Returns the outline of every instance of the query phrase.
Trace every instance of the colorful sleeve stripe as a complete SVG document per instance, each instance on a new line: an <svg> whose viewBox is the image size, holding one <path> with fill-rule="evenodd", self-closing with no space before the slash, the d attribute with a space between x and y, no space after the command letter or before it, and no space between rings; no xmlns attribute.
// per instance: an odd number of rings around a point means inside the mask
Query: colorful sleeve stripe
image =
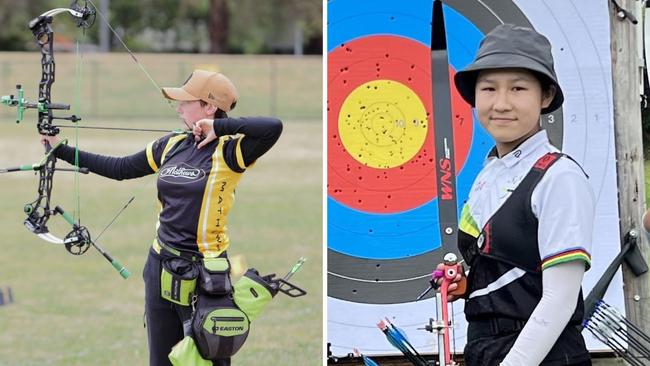
<svg viewBox="0 0 650 366"><path fill-rule="evenodd" d="M146 150L146 154L148 162L151 168L154 172L158 172L158 167L155 161L153 154L153 145L155 142L154 140L147 145Z"/></svg>
<svg viewBox="0 0 650 366"><path fill-rule="evenodd" d="M585 249L577 247L578 248L571 248L562 252L558 253L545 257L542 261L542 270L544 270L555 265L568 262L579 260L585 262L586 270L589 270L591 266L591 256Z"/></svg>
<svg viewBox="0 0 650 366"><path fill-rule="evenodd" d="M241 142L245 136L241 136L237 141L236 152L236 156L237 164L243 169L247 168L246 167L241 149Z"/></svg>
<svg viewBox="0 0 650 366"><path fill-rule="evenodd" d="M480 231L475 221L470 212L469 205L465 204L463 207L459 223L459 229L464 232L476 238L480 235Z"/></svg>

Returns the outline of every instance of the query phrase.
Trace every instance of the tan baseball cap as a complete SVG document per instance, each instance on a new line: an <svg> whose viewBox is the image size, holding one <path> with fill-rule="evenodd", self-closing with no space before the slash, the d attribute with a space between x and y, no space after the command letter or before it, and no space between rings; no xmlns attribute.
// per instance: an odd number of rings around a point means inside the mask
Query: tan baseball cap
<svg viewBox="0 0 650 366"><path fill-rule="evenodd" d="M162 92L165 98L180 101L193 101L200 100L216 106L220 109L226 112L231 110L238 98L238 94L234 85L227 77L220 73L213 72L202 70L195 70L180 88L168 87L162 88Z"/></svg>

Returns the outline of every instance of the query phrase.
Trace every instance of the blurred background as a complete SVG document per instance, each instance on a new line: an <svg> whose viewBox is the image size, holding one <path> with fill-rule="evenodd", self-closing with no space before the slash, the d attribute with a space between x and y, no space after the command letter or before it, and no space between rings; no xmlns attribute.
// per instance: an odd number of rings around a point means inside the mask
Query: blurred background
<svg viewBox="0 0 650 366"><path fill-rule="evenodd" d="M308 295L294 300L279 294L252 326L248 341L234 358L233 365L322 365L322 5L320 1L183 0L93 1L136 56L137 64L98 15L95 24L85 33L77 29L67 13L54 17L56 76L52 89L52 102L70 104L72 113L81 116L80 126L175 129L183 127L174 109L161 95L158 86L180 86L194 69L218 70L233 79L241 96L231 116L270 115L283 119L284 131L276 146L246 173L238 187L236 203L230 215L231 255L241 254L262 273L285 274L301 255L309 259L292 280L308 291ZM23 228L23 205L37 198L37 175L25 173L0 174L0 365L147 365L146 331L143 326L144 292L141 273L155 230L157 210L154 176L119 182L92 175L80 175L77 194L74 173L56 172L51 205L59 205L79 216L95 237L132 196L134 201L98 241L133 273L124 281L94 249L81 256L71 256L62 247L45 242ZM0 1L0 24L4 24L0 39L0 95L15 94L16 83L22 85L27 100L36 100L41 72L40 55L26 22L49 9L70 6L70 1ZM27 110L23 122L16 124L16 109L0 105L0 168L38 162L44 153L36 131L36 110ZM137 152L164 133L64 129L60 135L83 150L119 157ZM57 215L48 222L49 230L63 237L70 229Z"/></svg>

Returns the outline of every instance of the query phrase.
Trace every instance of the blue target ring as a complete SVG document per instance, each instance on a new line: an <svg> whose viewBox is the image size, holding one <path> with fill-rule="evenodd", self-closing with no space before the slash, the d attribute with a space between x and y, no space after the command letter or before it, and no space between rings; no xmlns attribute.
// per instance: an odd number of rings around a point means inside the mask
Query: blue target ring
<svg viewBox="0 0 650 366"><path fill-rule="evenodd" d="M436 250L442 246L438 224L438 198L421 205L398 213L372 213L349 207L328 196L328 247L336 252L356 258L390 260L410 257ZM379 35L395 35L412 39L427 46L431 43L431 1L412 1L400 3L398 12L394 1L380 0L371 2L363 1L333 1L328 4L330 17L328 31L328 52L352 40ZM472 61L483 33L461 14L448 6L444 6L450 64L453 69L460 70ZM473 181L480 170L485 157L493 142L474 117L471 147L464 166L459 169L456 177L459 201L457 212L461 212L464 197L468 195Z"/></svg>

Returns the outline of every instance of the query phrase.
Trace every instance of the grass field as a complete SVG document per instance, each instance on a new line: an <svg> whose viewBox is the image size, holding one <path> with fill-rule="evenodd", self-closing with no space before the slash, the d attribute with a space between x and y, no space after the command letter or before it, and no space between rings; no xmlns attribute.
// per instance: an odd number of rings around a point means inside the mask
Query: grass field
<svg viewBox="0 0 650 366"><path fill-rule="evenodd" d="M319 55L298 57L282 55L265 56L215 55L195 54L137 54L139 60L160 87L181 85L195 68L223 72L237 85L240 98L236 110L238 115L271 114L286 119L321 119L322 99L322 59ZM100 54L96 53L82 54L79 83L80 96L76 95L76 56L71 53L56 53L56 80L52 88L53 102L73 104L73 110L85 118L163 118L169 116L170 108L161 95L127 53ZM36 100L38 83L41 74L40 57L39 53L0 53L0 95L14 94L16 84L21 84L25 90L25 99ZM0 112L0 116L12 118L16 111L3 108Z"/></svg>
<svg viewBox="0 0 650 366"><path fill-rule="evenodd" d="M0 249L0 288L12 287L15 303L0 307L0 365L147 365L146 331L143 327L144 292L141 272L154 233L156 218L155 178L151 176L132 181L116 182L92 175L80 177L82 223L96 235L135 192L139 192L134 202L99 241L133 273L129 280L123 280L105 260L92 249L83 256L72 256L61 247L44 242L23 228L23 205L36 197L37 178L31 173L0 174ZM245 346L234 358L233 365L320 365L322 361L322 212L321 208L322 162L322 127L319 113L311 118L284 118L284 133L277 145L244 176L237 192L237 202L230 216L231 254L243 254L250 265L265 273L285 273L300 256L308 256L308 262L293 279L310 293L295 300L279 294L251 327L251 334ZM13 111L0 115L0 167L36 162L43 155L34 128L34 113L30 110L24 123L17 126L12 120ZM80 148L99 153L118 156L137 152L158 135L143 133L109 133L98 131L80 131ZM135 106L124 98L119 102L127 115L132 105L135 110L131 119L86 119L85 124L166 128L180 128L173 112L167 111L164 118L138 118L142 105ZM57 172L52 202L74 211L73 174ZM320 82L302 111L283 106L285 115L313 115L309 110L320 111ZM233 115L268 114L266 110L242 103ZM53 217L49 226L52 232L63 236L67 229L59 217ZM320 63L308 60L297 69L320 75ZM36 80L33 74L23 80L24 88L33 88ZM249 75L250 80L241 82L249 89L254 83L254 75ZM59 102L68 101L66 94L59 94ZM65 137L73 137L72 131L65 131ZM0 54L0 60L7 59L6 54Z"/></svg>

